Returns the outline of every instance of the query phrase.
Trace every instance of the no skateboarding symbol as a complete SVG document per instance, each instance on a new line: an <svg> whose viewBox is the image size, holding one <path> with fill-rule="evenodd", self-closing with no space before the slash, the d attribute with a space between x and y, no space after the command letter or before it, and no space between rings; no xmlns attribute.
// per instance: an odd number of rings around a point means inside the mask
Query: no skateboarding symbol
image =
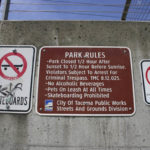
<svg viewBox="0 0 150 150"><path fill-rule="evenodd" d="M32 107L32 96L33 88L34 76L35 68L36 48L33 46L26 46L28 45L22 46L17 45L15 46L0 46L0 113L19 113L24 114L29 113Z"/></svg>
<svg viewBox="0 0 150 150"><path fill-rule="evenodd" d="M143 88L144 98L146 103L150 105L150 60L146 59L148 60L142 60L141 63L141 70L142 74Z"/></svg>
<svg viewBox="0 0 150 150"><path fill-rule="evenodd" d="M24 56L16 51L14 50L15 51L5 54L0 60L0 76L4 78L5 79L10 80L14 80L20 78L25 72L27 68L27 62Z"/></svg>

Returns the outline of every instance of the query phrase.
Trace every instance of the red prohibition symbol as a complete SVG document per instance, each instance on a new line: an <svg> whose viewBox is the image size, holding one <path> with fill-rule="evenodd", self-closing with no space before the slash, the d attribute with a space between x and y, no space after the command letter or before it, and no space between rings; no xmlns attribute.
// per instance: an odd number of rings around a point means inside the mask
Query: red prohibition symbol
<svg viewBox="0 0 150 150"><path fill-rule="evenodd" d="M4 78L5 79L10 80L14 80L20 78L25 72L27 68L27 62L25 58L22 54L18 53L10 52L12 53L9 53L3 56L0 60L0 76ZM16 76L11 77L11 74L10 76L6 75L2 70L2 66L1 68L3 62L5 61L6 63L7 61L8 67L9 65L16 74ZM14 64L14 62L13 62L8 58L11 56L15 56L17 59L17 57L21 59L23 63L23 67L22 71L19 71Z"/></svg>
<svg viewBox="0 0 150 150"><path fill-rule="evenodd" d="M146 71L146 79L149 84L150 84L150 75L148 78L148 74L150 70L150 66Z"/></svg>

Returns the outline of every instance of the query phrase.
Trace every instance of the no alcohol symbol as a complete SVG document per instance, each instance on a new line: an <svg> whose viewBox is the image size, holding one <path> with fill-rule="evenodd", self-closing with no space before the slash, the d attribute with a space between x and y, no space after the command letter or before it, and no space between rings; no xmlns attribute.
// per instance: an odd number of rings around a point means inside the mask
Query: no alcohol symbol
<svg viewBox="0 0 150 150"><path fill-rule="evenodd" d="M8 53L1 58L0 61L0 76L4 78L5 79L10 80L14 80L20 78L25 72L27 68L27 62L24 56L16 51L15 49L13 52Z"/></svg>
<svg viewBox="0 0 150 150"><path fill-rule="evenodd" d="M149 84L150 84L150 66L146 71L146 79Z"/></svg>

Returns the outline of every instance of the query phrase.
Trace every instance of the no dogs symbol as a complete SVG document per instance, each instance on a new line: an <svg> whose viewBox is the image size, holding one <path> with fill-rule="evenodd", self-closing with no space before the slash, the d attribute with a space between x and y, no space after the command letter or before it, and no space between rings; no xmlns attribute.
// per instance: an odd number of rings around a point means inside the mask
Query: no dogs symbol
<svg viewBox="0 0 150 150"><path fill-rule="evenodd" d="M14 80L20 78L25 72L27 68L27 62L24 56L21 54L15 51L13 52L7 53L7 54L3 56L0 60L0 76L4 78L5 79L10 80Z"/></svg>

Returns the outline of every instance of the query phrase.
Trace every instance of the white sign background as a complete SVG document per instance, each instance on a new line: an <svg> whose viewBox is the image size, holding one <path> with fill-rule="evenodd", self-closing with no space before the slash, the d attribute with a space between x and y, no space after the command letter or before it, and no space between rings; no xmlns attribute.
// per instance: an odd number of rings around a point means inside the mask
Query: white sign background
<svg viewBox="0 0 150 150"><path fill-rule="evenodd" d="M143 89L145 102L150 105L150 85L147 80L146 77L146 73L148 69L150 66L150 60L142 60L140 64L141 64L142 79L143 83ZM150 82L150 71L148 71L148 79Z"/></svg>
<svg viewBox="0 0 150 150"><path fill-rule="evenodd" d="M36 52L36 48L32 46L0 46L0 60L6 55L13 52L14 50L18 53L22 55L23 55L26 60L27 64L27 67L25 71L22 76L21 76L17 79L9 80L11 79L4 78L0 73L0 112L3 113L26 113L30 112L31 108L32 90L34 73L35 61ZM8 67L4 67L4 65L10 65L5 61L4 60L1 66L0 66L3 73L7 75L5 76L16 77L17 75L14 71L10 66ZM23 61L18 59L14 56L8 56L8 59L15 65L19 63L23 64ZM19 69L20 73L22 71L21 66Z"/></svg>

